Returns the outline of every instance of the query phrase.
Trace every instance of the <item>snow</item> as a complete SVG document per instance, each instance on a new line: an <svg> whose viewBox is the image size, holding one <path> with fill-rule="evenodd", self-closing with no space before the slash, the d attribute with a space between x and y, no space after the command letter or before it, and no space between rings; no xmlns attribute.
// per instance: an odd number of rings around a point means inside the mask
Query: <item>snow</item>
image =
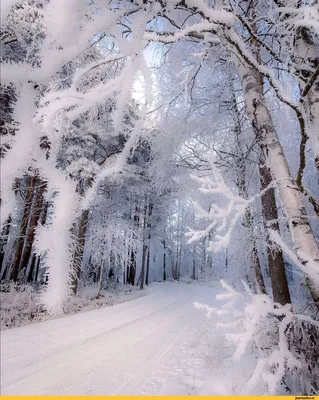
<svg viewBox="0 0 319 400"><path fill-rule="evenodd" d="M18 3L19 0L2 0L1 3L1 13L0 11L1 18L1 22L2 24L5 20L7 16L10 12L12 7L17 3Z"/></svg>
<svg viewBox="0 0 319 400"><path fill-rule="evenodd" d="M153 285L148 295L127 303L30 325L1 332L1 381L2 395L98 395L185 394L211 392L210 380L206 381L208 369L216 373L216 394L233 394L235 374L228 378L224 376L225 371L218 369L219 364L231 352L224 346L221 333L212 328L213 319L207 320L205 314L193 308L193 302L197 301L213 305L215 296L219 291L204 286L168 283Z"/></svg>
<svg viewBox="0 0 319 400"><path fill-rule="evenodd" d="M29 284L24 285L11 283L1 285L0 302L1 330L19 327L25 325L55 318L57 318L47 313L39 298L42 294L44 284L37 288ZM70 315L78 312L82 312L113 305L132 300L146 295L147 291L140 291L138 287L133 287L110 282L107 288L99 290L99 284L92 284L88 286L80 286L76 296L69 296L63 304L63 311L65 315Z"/></svg>

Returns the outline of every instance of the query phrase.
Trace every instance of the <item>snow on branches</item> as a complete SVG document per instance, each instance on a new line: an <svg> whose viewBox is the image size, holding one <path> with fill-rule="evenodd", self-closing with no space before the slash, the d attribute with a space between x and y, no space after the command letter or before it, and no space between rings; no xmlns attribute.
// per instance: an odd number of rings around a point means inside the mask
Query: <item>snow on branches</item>
<svg viewBox="0 0 319 400"><path fill-rule="evenodd" d="M151 92L152 81L143 50L148 43L143 39L146 23L157 13L146 6L143 13L136 13L141 9L127 2L121 9L98 1L94 6L87 1L69 0L67 6L63 0L53 2L27 1L18 6L14 1L4 1L0 8L7 17L4 27L8 31L7 37L19 42L22 49L20 63L12 64L12 57L5 57L2 67L2 83L15 87L17 97L14 112L18 127L4 158L2 171L1 222L5 222L9 215L15 213L15 197L12 188L15 179L29 173L38 175L45 183L50 210L46 226L38 226L36 230L36 251L44 256L44 265L49 273L49 286L42 299L49 312L56 314L61 312L63 302L70 292L70 280L73 273L72 256L74 249L72 235L82 208L88 208L96 195L96 191L106 178L123 172L130 153L138 141L143 129L147 107L151 106L152 99ZM132 90L137 74L143 77L145 104L139 109L132 97ZM121 19L130 16L131 35L129 40L124 39Z"/></svg>
<svg viewBox="0 0 319 400"><path fill-rule="evenodd" d="M218 202L213 202L210 206L209 211L204 210L198 202L194 202L194 207L200 219L204 219L209 221L208 226L202 230L197 230L190 229L186 236L190 237L189 244L208 236L211 232L214 233L213 239L209 243L208 251L219 251L228 247L230 242L231 236L237 223L244 214L247 207L255 198L247 200L233 193L229 186L227 185L220 172L214 163L214 158L210 159L211 175L201 177L193 175L191 177L201 185L199 189L203 194L211 195L213 199L222 200Z"/></svg>
<svg viewBox="0 0 319 400"><path fill-rule="evenodd" d="M216 300L227 300L220 308L212 308L202 303L194 303L194 308L206 311L207 319L215 315L221 318L217 325L224 333L226 342L234 348L232 357L235 362L242 361L247 354L252 352L257 358L254 368L249 379L245 385L245 394L254 394L253 390L259 382L263 382L267 385L269 395L274 395L282 393L301 393L315 394L318 389L318 382L319 372L318 365L319 357L316 346L319 336L319 323L308 316L294 313L290 304L283 306L273 302L271 298L266 295L253 295L244 281L243 283L246 293L240 293L222 281L220 281L226 292L216 296Z"/></svg>

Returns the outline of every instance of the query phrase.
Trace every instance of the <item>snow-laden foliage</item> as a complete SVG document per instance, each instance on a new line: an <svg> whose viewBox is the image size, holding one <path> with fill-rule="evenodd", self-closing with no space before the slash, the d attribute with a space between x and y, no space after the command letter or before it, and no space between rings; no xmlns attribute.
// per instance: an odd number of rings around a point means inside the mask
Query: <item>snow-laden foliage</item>
<svg viewBox="0 0 319 400"><path fill-rule="evenodd" d="M1 5L1 83L0 87L1 181L1 234L0 243L1 281L36 285L47 280L47 285L38 299L47 314L62 314L84 284L95 284L100 292L119 282L142 288L155 280L178 280L184 276L201 283L206 276L227 279L234 286L242 279L255 296L243 312L232 306L243 327L251 321L265 333L269 327L269 337L276 343L263 358L256 371L260 370L273 394L283 378L292 391L304 392L300 385L294 389L287 377L296 373L305 378L305 392L309 393L312 380L304 366L309 362L312 345L307 338L304 349L292 350L312 323L291 311L306 303L310 315L319 309L318 186L319 154L318 9L316 1L256 0L251 1L159 0L93 0L2 0ZM259 332L250 330L241 343L242 352ZM247 299L228 288L228 295L242 303ZM294 363L285 346L301 364Z"/></svg>
<svg viewBox="0 0 319 400"><path fill-rule="evenodd" d="M54 316L48 314L39 300L42 288L40 284L36 286L27 284L21 285L11 283L1 285L1 311L0 316L1 330L19 327L29 324L52 319ZM132 288L120 285L115 282L113 286L102 290L96 285L92 285L81 287L77 296L70 297L63 303L63 311L65 315L70 315L103 307L111 306L138 298L146 294L141 292L136 288Z"/></svg>
<svg viewBox="0 0 319 400"><path fill-rule="evenodd" d="M248 207L276 185L275 180L260 192L248 199L234 193L232 187L226 183L219 169L215 164L215 156L213 153L208 159L211 167L209 175L201 177L197 176L191 176L198 183L200 192L209 195L212 202L207 212L198 202L194 202L194 207L199 218L205 221L205 228L201 230L195 230L190 228L186 235L190 238L188 243L192 243L197 241L206 237L210 237L208 250L217 252L230 246L230 242L235 229L238 222L243 220ZM272 248L275 252L277 247L282 250L296 265L319 286L319 279L318 264L316 260L310 259L306 264L300 261L297 256L283 241L278 233L269 227L268 233L273 241ZM305 254L305 260L309 257Z"/></svg>
<svg viewBox="0 0 319 400"><path fill-rule="evenodd" d="M194 307L200 310L205 310L208 319L214 314L220 317L219 328L223 330L226 342L235 349L231 358L236 362L242 359L247 353L252 351L257 360L250 378L246 384L246 390L251 393L260 380L266 384L269 396L281 393L307 394L309 395L317 393L319 372L318 367L319 356L317 348L317 344L319 337L319 323L308 316L294 312L289 304L282 306L275 303L268 295L254 295L244 282L245 293L239 292L221 280L224 293L217 295L216 299L224 302L220 308L213 308L207 305L199 303L194 303Z"/></svg>

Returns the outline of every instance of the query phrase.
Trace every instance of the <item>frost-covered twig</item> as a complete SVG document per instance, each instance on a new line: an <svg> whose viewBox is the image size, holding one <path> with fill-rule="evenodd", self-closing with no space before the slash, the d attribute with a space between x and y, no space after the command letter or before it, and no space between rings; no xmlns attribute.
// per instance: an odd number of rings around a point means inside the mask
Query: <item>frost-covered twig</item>
<svg viewBox="0 0 319 400"><path fill-rule="evenodd" d="M208 319L214 314L218 316L227 316L227 321L222 321L216 325L224 331L227 342L234 346L233 361L241 360L250 349L256 354L258 359L250 377L245 387L245 394L247 394L247 389L251 392L260 380L266 384L270 395L278 394L278 389L285 379L294 391L302 383L302 391L306 390L310 395L316 386L316 381L319 374L318 365L319 357L317 352L316 343L319 338L319 323L308 316L293 313L291 305L282 306L273 302L267 295L259 295L249 296L248 300L240 293L223 282L222 284L226 291L225 295L218 295L218 299L231 298L238 301L237 307L230 303L223 306L221 312L204 304L194 303L195 308L207 311ZM299 374L302 380L298 384Z"/></svg>

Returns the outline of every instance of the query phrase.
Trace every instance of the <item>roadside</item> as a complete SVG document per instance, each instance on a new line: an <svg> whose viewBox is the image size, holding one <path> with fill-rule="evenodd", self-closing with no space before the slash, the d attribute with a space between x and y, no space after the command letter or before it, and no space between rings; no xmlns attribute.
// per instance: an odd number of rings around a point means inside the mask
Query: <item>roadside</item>
<svg viewBox="0 0 319 400"><path fill-rule="evenodd" d="M47 313L40 304L39 299L43 286L35 287L29 284L19 285L11 283L1 285L0 306L1 330L9 329L56 318L47 314ZM147 295L147 290L141 291L136 287L117 284L117 285L108 287L107 289L101 290L98 295L98 285L85 286L80 288L77 296L70 296L64 307L64 311L65 315L71 315L77 313L114 305L129 301Z"/></svg>

